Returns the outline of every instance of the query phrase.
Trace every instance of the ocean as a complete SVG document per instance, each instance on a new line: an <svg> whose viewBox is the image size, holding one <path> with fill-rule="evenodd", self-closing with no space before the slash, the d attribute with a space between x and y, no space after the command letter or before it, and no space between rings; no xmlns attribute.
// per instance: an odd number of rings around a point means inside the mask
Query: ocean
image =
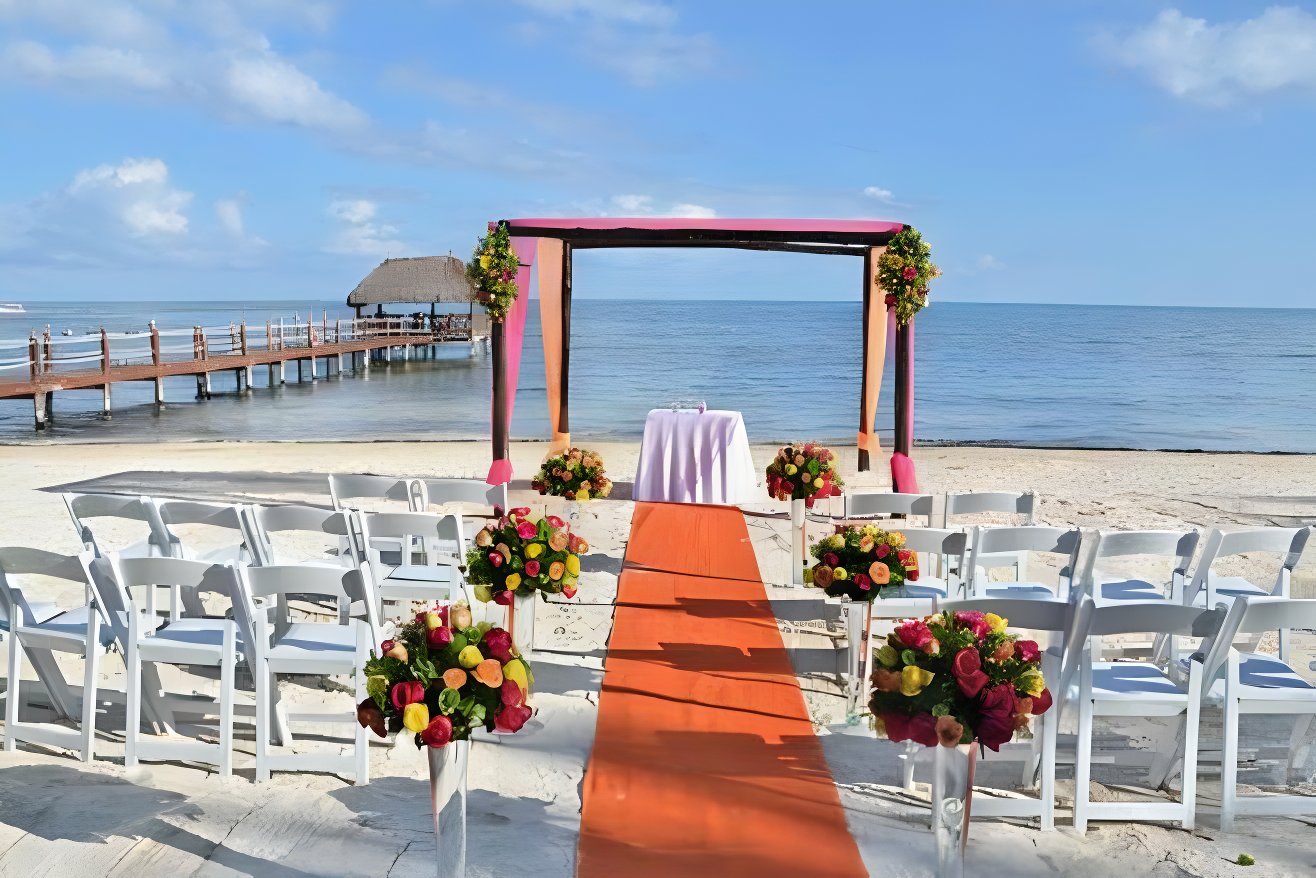
<svg viewBox="0 0 1316 878"><path fill-rule="evenodd" d="M1316 452L1316 310L936 303L917 318L915 435L919 441L1059 447ZM709 407L740 410L754 442L806 439L852 443L857 432L860 360L859 302L650 301L577 299L572 306L571 428L577 440L639 438L647 410L677 401L705 400ZM211 400L196 402L194 378L168 379L165 409L155 411L149 383L115 385L113 419L101 420L99 390L57 393L54 426L40 435L33 431L31 400L0 400L0 442L143 442L173 440L378 440L487 438L490 359L452 344L437 359L372 367L369 373L266 388L266 370L257 368L255 392L235 394L232 373L215 373ZM212 304L143 302L30 304L25 315L0 317L0 342L23 339L31 327L87 331L142 329L152 317L162 329L225 325L244 316L253 323L328 311L329 320L351 315L340 303L300 301ZM548 438L537 305L532 302L512 432L514 438ZM878 412L879 433L891 435L892 367L888 364Z"/></svg>

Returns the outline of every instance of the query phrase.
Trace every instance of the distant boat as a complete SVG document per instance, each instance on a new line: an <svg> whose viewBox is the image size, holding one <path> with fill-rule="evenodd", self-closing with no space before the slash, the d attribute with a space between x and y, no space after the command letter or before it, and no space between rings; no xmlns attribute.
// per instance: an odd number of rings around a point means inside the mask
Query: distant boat
<svg viewBox="0 0 1316 878"><path fill-rule="evenodd" d="M0 316L5 316L20 315L25 313L25 309L22 304L14 303L0 303Z"/></svg>
<svg viewBox="0 0 1316 878"><path fill-rule="evenodd" d="M61 334L64 336L74 336L74 330L65 328Z"/></svg>

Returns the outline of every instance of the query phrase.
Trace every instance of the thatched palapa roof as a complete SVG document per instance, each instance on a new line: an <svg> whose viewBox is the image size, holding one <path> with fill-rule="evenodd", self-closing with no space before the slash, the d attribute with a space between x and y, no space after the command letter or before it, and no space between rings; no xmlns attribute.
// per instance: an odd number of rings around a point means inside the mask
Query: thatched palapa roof
<svg viewBox="0 0 1316 878"><path fill-rule="evenodd" d="M387 259L366 276L348 296L347 305L352 306L397 303L470 302L473 290L466 277L464 262L451 255Z"/></svg>

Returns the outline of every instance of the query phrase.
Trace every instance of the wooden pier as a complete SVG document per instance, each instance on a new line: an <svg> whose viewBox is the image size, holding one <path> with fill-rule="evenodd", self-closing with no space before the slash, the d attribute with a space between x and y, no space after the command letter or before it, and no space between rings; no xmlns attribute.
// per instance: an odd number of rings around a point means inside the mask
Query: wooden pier
<svg viewBox="0 0 1316 878"><path fill-rule="evenodd" d="M317 376L317 361L323 361L324 376L369 369L372 362L387 364L395 357L406 360L434 353L437 344L467 343L475 354L488 340L487 329L466 315L447 315L429 320L409 318L360 318L351 320L282 322L251 326L244 322L222 327L159 329L152 320L147 330L139 332L101 332L80 336L51 336L49 329L24 341L0 341L0 399L33 399L35 430L42 430L53 422L53 401L56 391L100 389L103 395L103 417L111 414L112 385L120 382L154 381L156 405L165 405L164 378L194 375L198 400L211 397L211 374L228 370L234 373L238 390L252 390L252 369L264 365L269 371L269 386L286 383L288 362L296 363L298 381L303 380L307 366L312 380Z"/></svg>

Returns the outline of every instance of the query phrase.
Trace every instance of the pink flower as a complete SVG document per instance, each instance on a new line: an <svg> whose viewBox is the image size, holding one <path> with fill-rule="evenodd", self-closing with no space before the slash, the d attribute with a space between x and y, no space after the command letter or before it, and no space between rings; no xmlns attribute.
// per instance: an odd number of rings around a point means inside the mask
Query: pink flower
<svg viewBox="0 0 1316 878"><path fill-rule="evenodd" d="M406 681L395 684L390 693L390 700L396 710L401 711L409 704L422 701L424 697L424 685L417 681Z"/></svg>
<svg viewBox="0 0 1316 878"><path fill-rule="evenodd" d="M538 530L535 525L527 521L521 521L516 528L518 536L525 540L529 540L535 538L538 534Z"/></svg>
<svg viewBox="0 0 1316 878"><path fill-rule="evenodd" d="M532 715L532 711L529 707L522 705L503 706L497 714L495 721L496 730L506 732L516 732L520 730Z"/></svg>
<svg viewBox="0 0 1316 878"><path fill-rule="evenodd" d="M1035 641L1027 640L1020 640L1015 643L1014 657L1022 660L1026 662L1036 662L1040 660L1040 650L1038 645Z"/></svg>
<svg viewBox="0 0 1316 878"><path fill-rule="evenodd" d="M930 629L923 621L912 619L901 623L895 630L894 634L897 640L906 648L921 650L930 654L935 647L936 642Z"/></svg>
<svg viewBox="0 0 1316 878"><path fill-rule="evenodd" d="M897 559L902 565L907 563L911 557L911 552L902 549L897 552Z"/></svg>
<svg viewBox="0 0 1316 878"><path fill-rule="evenodd" d="M549 515L546 520L550 526L556 529L562 529L565 525L564 520L559 517L554 515Z"/></svg>
<svg viewBox="0 0 1316 878"><path fill-rule="evenodd" d="M515 515L520 518L522 518L529 515L531 511L529 507L516 507L511 510L511 514Z"/></svg>
<svg viewBox="0 0 1316 878"><path fill-rule="evenodd" d="M872 580L868 575L860 573L853 576L853 581L857 587L864 591L870 590L872 585Z"/></svg>
<svg viewBox="0 0 1316 878"><path fill-rule="evenodd" d="M451 630L446 625L427 631L427 642L430 647L440 649L447 647L453 639L453 635Z"/></svg>
<svg viewBox="0 0 1316 878"><path fill-rule="evenodd" d="M440 715L432 719L428 726L420 734L422 742L429 747L443 747L452 740L452 723L448 717Z"/></svg>
<svg viewBox="0 0 1316 878"><path fill-rule="evenodd" d="M902 276L906 281L913 280L917 277L918 273L917 269L913 266L906 266L902 272Z"/></svg>
<svg viewBox="0 0 1316 878"><path fill-rule="evenodd" d="M500 552L495 551L488 553L487 558L489 562L493 567L498 568L502 566L504 560Z"/></svg>
<svg viewBox="0 0 1316 878"><path fill-rule="evenodd" d="M500 697L501 703L505 706L519 706L525 704L525 694L517 683L513 680L505 678L500 690Z"/></svg>
<svg viewBox="0 0 1316 878"><path fill-rule="evenodd" d="M882 543L877 546L876 553L877 558L882 559L886 558L890 554L890 549L889 545L885 543Z"/></svg>
<svg viewBox="0 0 1316 878"><path fill-rule="evenodd" d="M538 576L540 572L541 566L540 562L537 560L530 560L525 563L525 571L526 575L531 577Z"/></svg>
<svg viewBox="0 0 1316 878"><path fill-rule="evenodd" d="M954 614L954 620L961 626L973 632L977 639L982 641L991 631L991 625L986 621L984 613L979 611L959 611Z"/></svg>
<svg viewBox="0 0 1316 878"><path fill-rule="evenodd" d="M514 592L505 589L494 594L493 598L494 602L502 606L511 606L515 597Z"/></svg>
<svg viewBox="0 0 1316 878"><path fill-rule="evenodd" d="M1044 688L1040 694L1032 697L1032 702L1031 713L1034 715L1040 715L1046 712L1053 704L1053 697L1048 688Z"/></svg>
<svg viewBox="0 0 1316 878"><path fill-rule="evenodd" d="M504 663L511 661L513 657L511 652L512 640L510 633L503 628L491 628L483 637L481 643L489 657Z"/></svg>
<svg viewBox="0 0 1316 878"><path fill-rule="evenodd" d="M835 567L839 565L839 558L835 553L829 552L824 555L823 562L830 567Z"/></svg>

